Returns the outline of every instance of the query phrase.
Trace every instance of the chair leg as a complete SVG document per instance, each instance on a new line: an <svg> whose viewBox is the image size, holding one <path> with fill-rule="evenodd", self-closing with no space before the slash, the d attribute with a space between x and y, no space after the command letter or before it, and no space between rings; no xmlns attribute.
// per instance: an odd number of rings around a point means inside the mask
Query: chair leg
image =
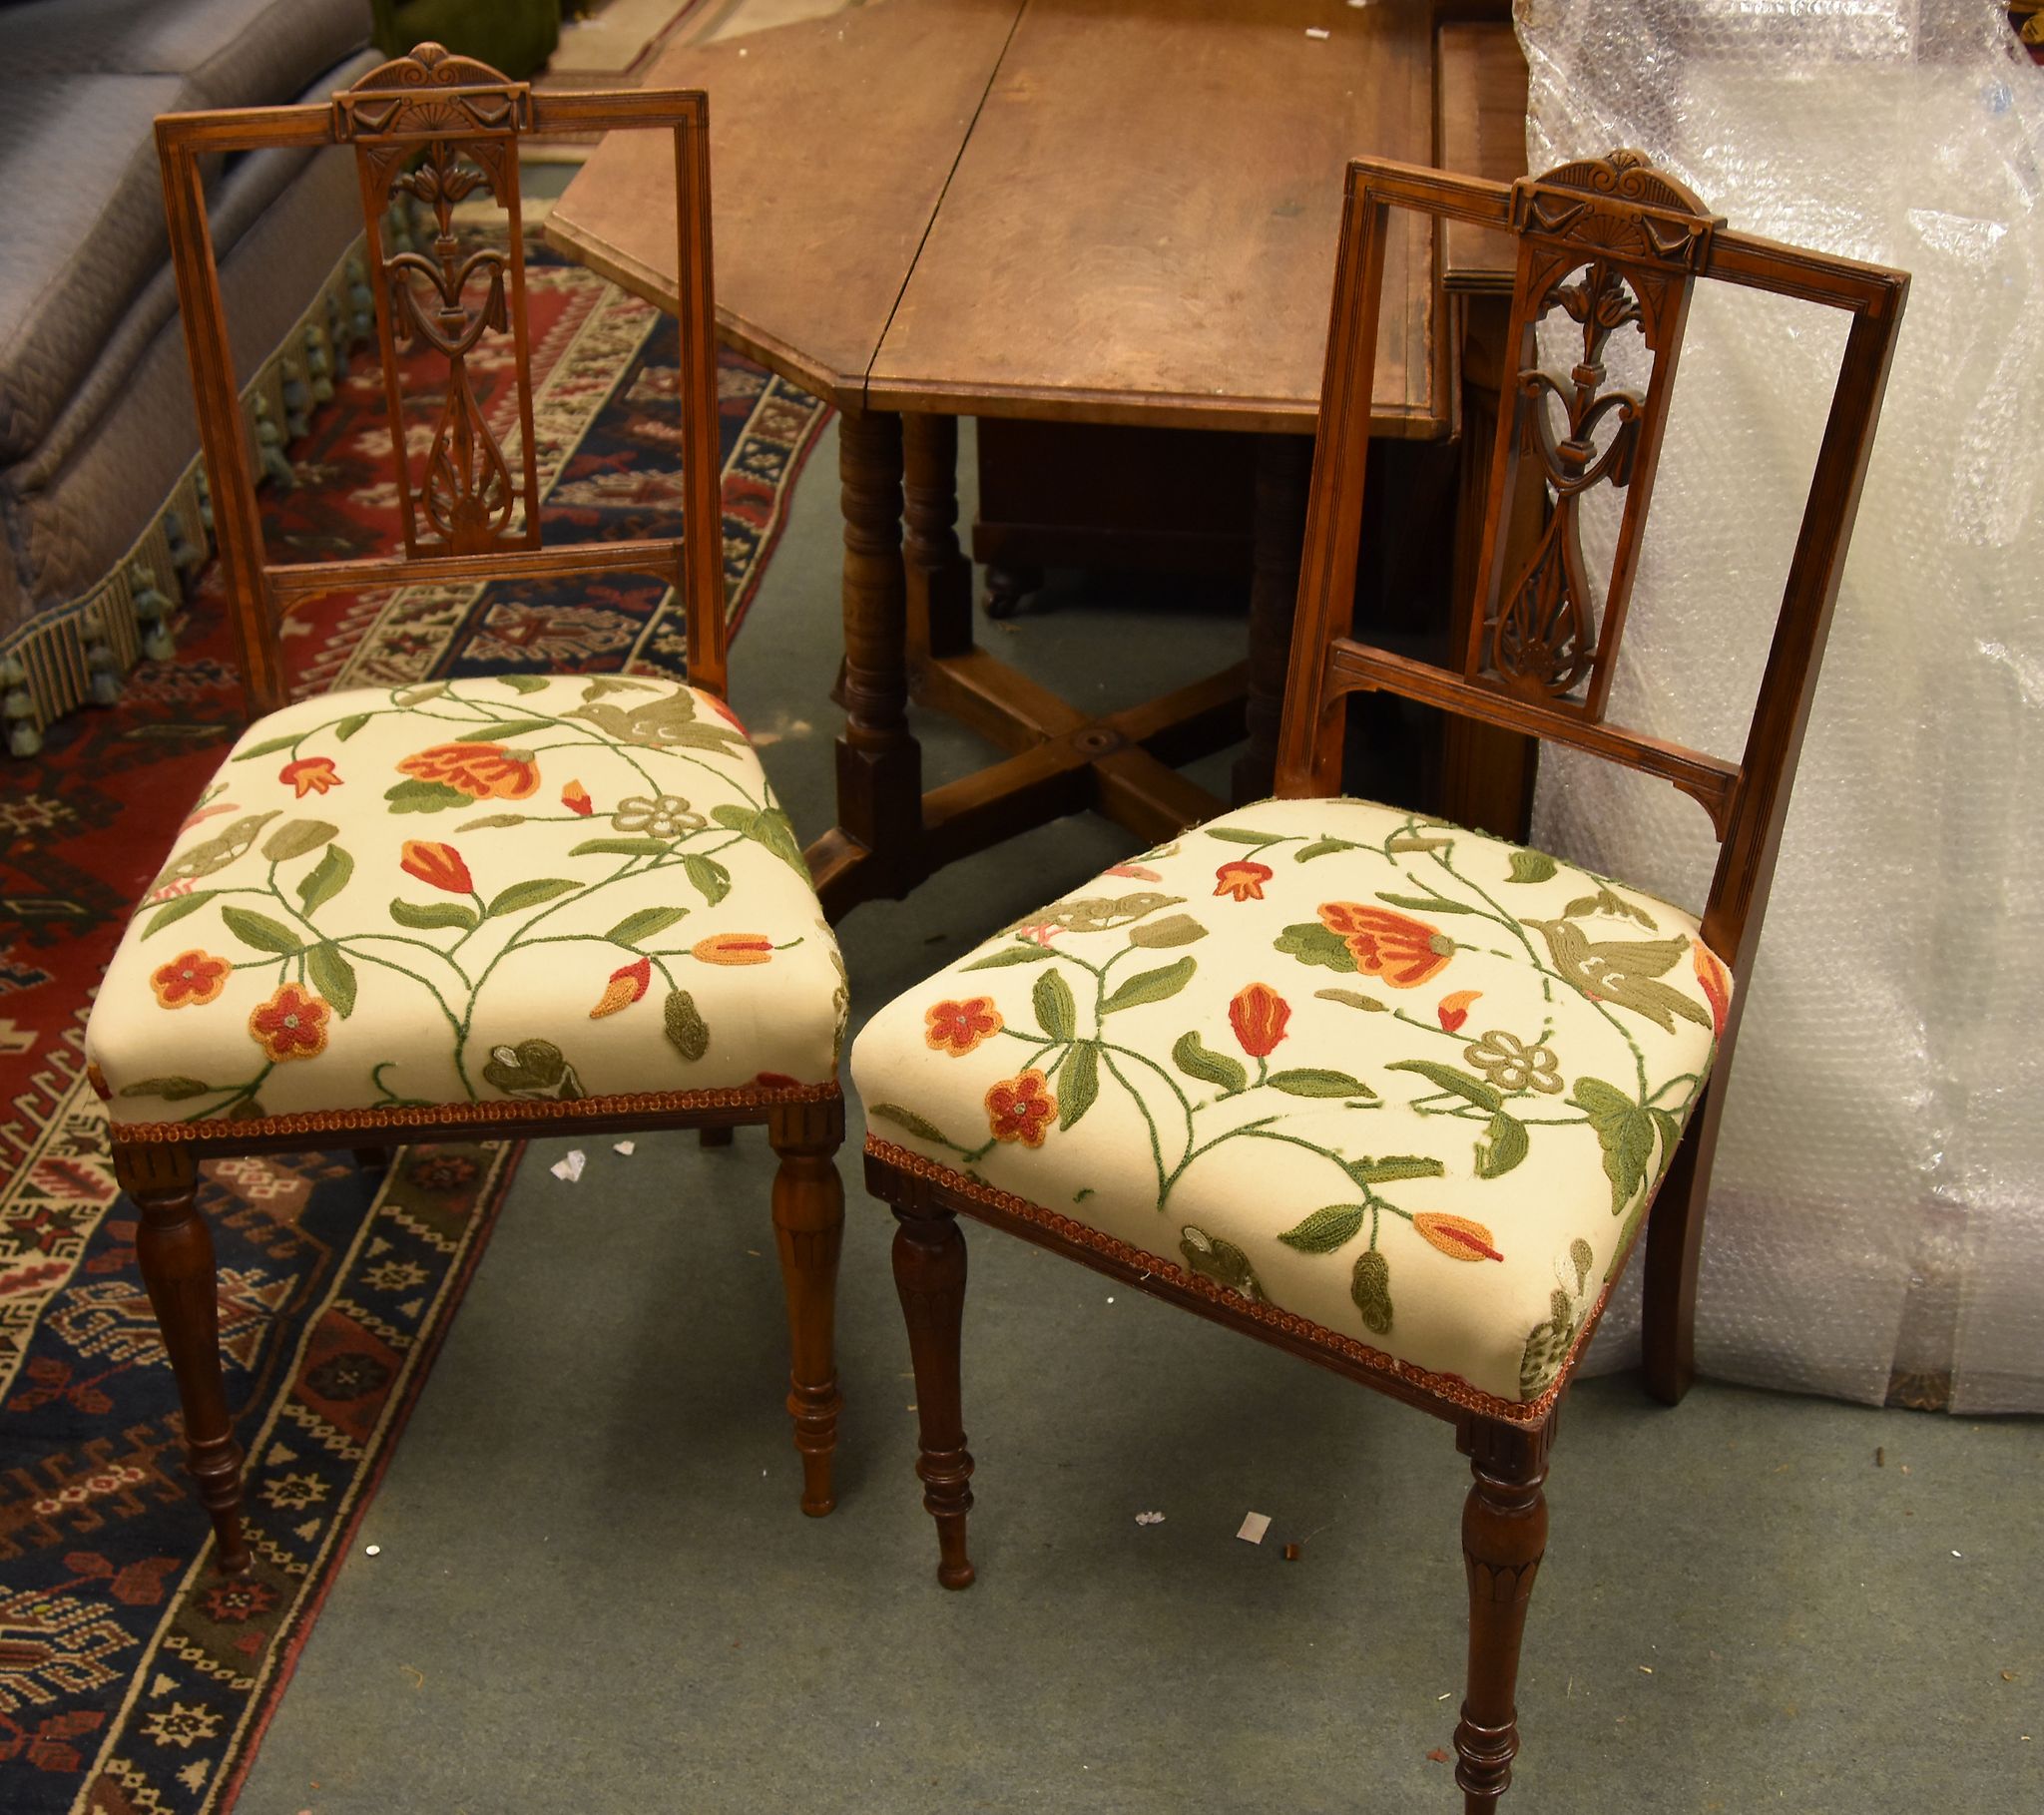
<svg viewBox="0 0 2044 1815"><path fill-rule="evenodd" d="M924 1487L923 1505L936 1521L940 1547L939 1584L959 1590L972 1585L976 1573L967 1556L966 1533L973 1497L969 1484L974 1468L962 1426L960 1363L962 1317L967 1268L965 1244L953 1211L933 1205L906 1206L893 1205L898 1226L892 1249L893 1270L907 1328L917 1395L919 1450L916 1468Z"/></svg>
<svg viewBox="0 0 2044 1815"><path fill-rule="evenodd" d="M1709 1173L1708 1153L1716 1135L1713 1104L1709 1096L1696 1111L1655 1197L1645 1236L1642 1357L1644 1382L1651 1397L1671 1406L1680 1404L1694 1382L1696 1301Z"/></svg>
<svg viewBox="0 0 2044 1815"><path fill-rule="evenodd" d="M180 1393L189 1472L214 1525L222 1573L246 1572L251 1562L241 1515L243 1454L232 1433L221 1363L216 1265L210 1229L197 1206L197 1167L190 1150L174 1144L114 1142L116 1176L142 1210L137 1242L139 1262Z"/></svg>
<svg viewBox="0 0 2044 1815"><path fill-rule="evenodd" d="M1532 1433L1480 1424L1464 1434L1462 1446L1471 1456L1473 1483L1465 1503L1462 1531L1470 1613L1467 1690L1454 1740L1459 1759L1455 1776L1465 1795L1465 1815L1489 1815L1508 1787L1519 1742L1515 1708L1515 1688L1527 1606L1546 1543L1548 1516L1543 1490L1549 1426Z"/></svg>
<svg viewBox="0 0 2044 1815"><path fill-rule="evenodd" d="M705 1148L728 1147L734 1145L736 1129L726 1125L725 1127L704 1127L699 1132L700 1145Z"/></svg>
<svg viewBox="0 0 2044 1815"><path fill-rule="evenodd" d="M834 1099L826 1103L787 1105L773 1110L767 1133L779 1160L772 1191L772 1214L786 1300L791 1352L790 1389L786 1402L803 1468L802 1513L819 1518L833 1510L832 1462L841 1403L834 1362L834 1303L843 1227L843 1191L834 1158L843 1138L843 1105Z"/></svg>

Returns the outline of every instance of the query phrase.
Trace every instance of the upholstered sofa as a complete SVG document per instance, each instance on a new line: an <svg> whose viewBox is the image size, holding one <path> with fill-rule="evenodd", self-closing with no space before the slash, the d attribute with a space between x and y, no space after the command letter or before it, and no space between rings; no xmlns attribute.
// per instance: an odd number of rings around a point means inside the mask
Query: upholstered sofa
<svg viewBox="0 0 2044 1815"><path fill-rule="evenodd" d="M0 0L0 665L9 744L25 753L49 718L90 697L109 698L205 541L196 426L173 281L152 122L160 112L317 100L376 64L367 0ZM331 302L345 315L345 262L360 229L353 167L339 153L271 152L225 161L209 175L211 215L241 379L280 433L302 403L308 329L326 330Z"/></svg>

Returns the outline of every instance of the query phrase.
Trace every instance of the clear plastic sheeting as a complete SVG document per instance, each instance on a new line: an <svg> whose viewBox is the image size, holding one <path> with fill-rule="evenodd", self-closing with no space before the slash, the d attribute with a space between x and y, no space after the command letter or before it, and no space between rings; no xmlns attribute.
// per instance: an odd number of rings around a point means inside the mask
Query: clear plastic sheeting
<svg viewBox="0 0 2044 1815"><path fill-rule="evenodd" d="M1891 1394L1967 1412L2044 1411L2044 73L2019 58L2000 7L1953 0L1518 0L1517 25L1530 69L1529 169L1637 146L1741 229L1911 270L1913 285L1800 766L1730 1088L1707 1225L1699 1317L1700 1365L1717 1377L1878 1403ZM1843 318L1811 306L1699 284L1609 717L1730 756L1741 748L1843 340ZM1560 852L1691 904L1704 898L1716 849L1701 810L1673 789L1549 747L1536 800L1535 835ZM1620 1366L1637 1353L1638 1285L1609 1314L1591 1365ZM1593 554L1609 555L1615 514L1585 527Z"/></svg>

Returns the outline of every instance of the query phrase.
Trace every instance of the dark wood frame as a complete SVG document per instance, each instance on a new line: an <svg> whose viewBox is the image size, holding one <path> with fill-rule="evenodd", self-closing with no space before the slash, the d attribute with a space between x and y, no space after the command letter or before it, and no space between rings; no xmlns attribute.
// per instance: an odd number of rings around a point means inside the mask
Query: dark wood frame
<svg viewBox="0 0 2044 1815"><path fill-rule="evenodd" d="M1277 780L1279 797L1309 798L1338 790L1348 692L1379 689L1443 707L1486 728L1560 741L1673 783L1703 804L1722 843L1702 933L1741 981L1750 976L1795 765L1907 291L1907 275L1732 232L1638 154L1621 152L1506 186L1368 159L1350 163ZM1736 764L1602 721L1688 297L1700 277L1838 308L1851 317L1841 365L1744 753ZM966 1264L961 1211L1453 1422L1473 1476L1461 1526L1471 1612L1467 1690L1455 1739L1466 1811L1491 1809L1508 1787L1518 1742L1514 1693L1526 1607L1546 1542L1545 1478L1561 1400L1609 1296L1596 1304L1560 1378L1539 1401L1512 1406L1449 1378L1429 1376L1307 1320L1259 1303L1050 1209L994 1189L875 1136L867 1138L866 1183L898 1217L893 1260L916 1372L923 1498L939 1529L941 1584L962 1588L974 1579L965 1544L972 1468L960 1417L959 1342ZM1387 217L1393 207L1512 235L1518 259L1506 348L1513 375L1498 412L1467 641L1459 669L1437 669L1358 642L1350 633ZM1646 1385L1675 1404L1694 1380L1694 1302L1704 1207L1726 1077L1745 998L1737 992L1722 1032L1714 1077L1661 1182L1646 1230ZM1581 320L1614 274L1613 313L1632 303L1656 361L1647 390L1605 410L1623 417L1622 445L1600 454L1584 425L1603 385L1602 338L1591 337L1570 379L1570 435L1558 446L1546 420L1534 327L1557 304ZM1600 601L1581 583L1579 545L1542 590L1539 559L1571 531L1559 496L1527 566L1523 517L1529 455L1553 491L1611 476L1631 488L1613 576ZM1552 627L1589 612L1588 641L1570 632L1500 646L1498 624L1529 601Z"/></svg>
<svg viewBox="0 0 2044 1815"><path fill-rule="evenodd" d="M220 544L251 716L276 711L288 698L275 608L301 595L412 583L644 572L670 573L684 601L692 684L723 698L727 667L707 97L700 91L545 93L428 43L366 74L329 104L166 115L156 122L170 236ZM140 1207L139 1260L173 1366L184 1414L188 1466L213 1522L221 1570L246 1571L251 1561L241 1517L242 1458L224 1396L212 1238L198 1203L198 1162L208 1157L345 1143L366 1161L400 1142L697 1128L707 1145L728 1143L735 1126L764 1123L779 1161L771 1207L787 1300L792 1356L788 1407L803 1465L802 1512L820 1517L834 1506L831 1463L840 1403L833 1361L834 1292L842 1225L842 1192L834 1158L843 1136L842 1095L835 1085L599 1097L561 1104L517 1101L272 1117L204 1131L197 1124L115 1124L111 1132L116 1176ZM534 468L517 152L525 136L623 128L666 130L673 135L681 281L679 386L684 436L686 539L543 548ZM406 537L403 555L293 564L266 561L202 184L202 162L236 150L351 146L357 159ZM469 458L449 462L459 513L452 518L410 491L395 350L402 286L437 280L446 314L405 323L450 359L446 428L466 393L461 355L489 325L513 337L524 426L524 473L513 476L485 426L477 457L503 471L503 487L466 489ZM509 218L511 244L482 311L466 304L447 235L439 274L418 254L384 255L378 218L414 165L443 181L458 157L482 172Z"/></svg>

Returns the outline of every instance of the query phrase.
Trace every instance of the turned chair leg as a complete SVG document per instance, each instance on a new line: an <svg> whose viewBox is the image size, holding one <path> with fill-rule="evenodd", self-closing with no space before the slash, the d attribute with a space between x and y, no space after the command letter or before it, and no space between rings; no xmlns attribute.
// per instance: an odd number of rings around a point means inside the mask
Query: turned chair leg
<svg viewBox="0 0 2044 1815"><path fill-rule="evenodd" d="M221 1360L216 1265L210 1230L197 1205L197 1167L190 1150L172 1143L126 1144L114 1142L115 1175L142 1211L137 1243L139 1262L180 1393L189 1472L214 1525L222 1572L246 1572L251 1562L241 1515L243 1453L232 1433Z"/></svg>
<svg viewBox="0 0 2044 1815"><path fill-rule="evenodd" d="M790 1390L786 1402L803 1468L802 1513L819 1518L833 1510L832 1462L841 1403L834 1362L834 1303L843 1227L843 1191L834 1158L843 1138L843 1105L839 1098L827 1102L781 1106L772 1112L768 1138L780 1160L772 1189L772 1214L786 1300L791 1349Z"/></svg>
<svg viewBox="0 0 2044 1815"><path fill-rule="evenodd" d="M1547 1432L1509 1432L1493 1439L1493 1428L1479 1426L1473 1446L1465 1435L1474 1480L1465 1503L1462 1532L1470 1610L1467 1690L1454 1740L1459 1759L1455 1777L1465 1794L1465 1815L1489 1815L1510 1784L1512 1763L1519 1745L1515 1708L1515 1688L1527 1607L1546 1543L1548 1517L1544 1494Z"/></svg>
<svg viewBox="0 0 2044 1815"><path fill-rule="evenodd" d="M974 1501L969 1484L974 1468L962 1426L960 1367L962 1316L967 1267L965 1244L953 1211L935 1206L908 1208L896 1204L897 1231L892 1250L893 1270L907 1328L917 1395L919 1451L916 1469L924 1487L924 1506L936 1521L940 1547L939 1584L960 1590L976 1580L966 1549L967 1520Z"/></svg>

